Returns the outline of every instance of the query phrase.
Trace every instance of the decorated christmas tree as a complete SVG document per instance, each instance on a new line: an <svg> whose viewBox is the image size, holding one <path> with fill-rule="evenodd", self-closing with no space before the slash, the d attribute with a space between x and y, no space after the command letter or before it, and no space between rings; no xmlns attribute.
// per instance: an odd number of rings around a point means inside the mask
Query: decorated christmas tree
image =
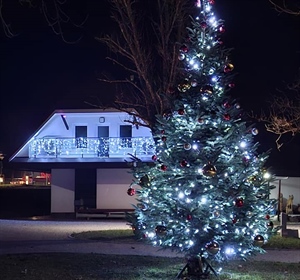
<svg viewBox="0 0 300 280"><path fill-rule="evenodd" d="M145 241L162 248L170 249L187 255L187 266L179 273L178 279L187 270L188 274L204 277L212 271L217 275L219 269L213 268L215 264L238 258L245 259L256 253L264 253L262 246L274 231L270 216L275 201L268 199L271 187L264 165L268 154L258 154L258 144L254 141L258 131L253 125L248 123L238 103L227 94L234 85L233 78L234 66L229 59L229 50L223 46L222 35L225 31L224 22L217 19L213 11L214 0L198 0L196 6L199 12L188 29L188 39L180 47L178 56L181 66L181 77L178 83L171 111L157 117L157 124L153 132L156 143L156 154L152 156L153 162L149 164L138 162L133 172L135 180L128 190L128 195L136 195L137 199L136 209L131 221L135 234Z"/></svg>

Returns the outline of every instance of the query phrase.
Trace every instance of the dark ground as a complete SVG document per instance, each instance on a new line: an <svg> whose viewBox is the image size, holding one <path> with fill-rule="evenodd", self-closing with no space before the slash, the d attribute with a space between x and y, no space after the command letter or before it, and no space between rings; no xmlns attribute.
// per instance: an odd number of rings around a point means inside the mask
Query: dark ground
<svg viewBox="0 0 300 280"><path fill-rule="evenodd" d="M20 187L0 187L0 218L22 218L36 216L45 216L50 215L51 199L51 187L40 186L31 187L27 186L22 186Z"/></svg>

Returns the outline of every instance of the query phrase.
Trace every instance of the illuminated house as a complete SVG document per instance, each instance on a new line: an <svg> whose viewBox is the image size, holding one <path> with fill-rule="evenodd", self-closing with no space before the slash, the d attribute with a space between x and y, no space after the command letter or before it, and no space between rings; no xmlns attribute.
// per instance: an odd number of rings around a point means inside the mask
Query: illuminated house
<svg viewBox="0 0 300 280"><path fill-rule="evenodd" d="M127 195L127 190L133 178L130 173L131 161L131 155L135 156L144 161L150 161L154 151L154 143L150 129L143 126L133 125L127 121L133 121L133 116L115 109L97 110L58 110L53 113L36 132L10 159L11 163L33 170L51 170L51 213L74 213L76 205L80 205L86 208L109 209L130 209L135 201L134 197Z"/></svg>

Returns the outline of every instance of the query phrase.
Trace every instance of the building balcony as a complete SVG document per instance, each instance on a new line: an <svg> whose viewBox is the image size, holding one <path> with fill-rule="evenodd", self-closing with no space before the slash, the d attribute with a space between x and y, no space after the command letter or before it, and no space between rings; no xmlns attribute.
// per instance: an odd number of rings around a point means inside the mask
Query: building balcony
<svg viewBox="0 0 300 280"><path fill-rule="evenodd" d="M94 138L90 137L70 138L61 138L43 137L45 138L33 139L29 144L29 158L43 159L60 158L126 158L126 157L130 158L130 154L140 158L152 156L155 152L155 145L152 137L133 137L129 138L107 137Z"/></svg>

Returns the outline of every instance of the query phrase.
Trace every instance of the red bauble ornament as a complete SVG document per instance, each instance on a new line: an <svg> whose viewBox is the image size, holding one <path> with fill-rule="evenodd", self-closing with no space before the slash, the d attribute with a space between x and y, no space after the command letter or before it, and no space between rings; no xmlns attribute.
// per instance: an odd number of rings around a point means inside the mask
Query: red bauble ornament
<svg viewBox="0 0 300 280"><path fill-rule="evenodd" d="M161 130L161 134L164 134L165 132L165 130Z"/></svg>
<svg viewBox="0 0 300 280"><path fill-rule="evenodd" d="M182 167L186 167L188 163L186 160L182 160L180 163L181 168Z"/></svg>
<svg viewBox="0 0 300 280"><path fill-rule="evenodd" d="M222 39L220 38L217 39L218 44L222 45L224 43Z"/></svg>
<svg viewBox="0 0 300 280"><path fill-rule="evenodd" d="M175 91L176 90L172 87L171 87L167 89L167 93L169 94L173 94Z"/></svg>
<svg viewBox="0 0 300 280"><path fill-rule="evenodd" d="M270 219L270 215L268 213L265 217L266 219Z"/></svg>
<svg viewBox="0 0 300 280"><path fill-rule="evenodd" d="M155 155L153 155L152 158L153 161L156 161L157 160L157 156Z"/></svg>
<svg viewBox="0 0 300 280"><path fill-rule="evenodd" d="M201 22L200 24L201 28L205 29L206 27L207 29L207 23L205 22Z"/></svg>
<svg viewBox="0 0 300 280"><path fill-rule="evenodd" d="M233 71L234 67L234 65L230 63L228 64L224 67L224 72L227 73Z"/></svg>
<svg viewBox="0 0 300 280"><path fill-rule="evenodd" d="M178 112L179 115L184 115L185 112L184 109L179 109Z"/></svg>
<svg viewBox="0 0 300 280"><path fill-rule="evenodd" d="M198 123L203 124L204 122L205 121L201 118L198 118Z"/></svg>
<svg viewBox="0 0 300 280"><path fill-rule="evenodd" d="M224 25L221 25L219 28L219 32L221 33L225 33L226 30Z"/></svg>
<svg viewBox="0 0 300 280"><path fill-rule="evenodd" d="M243 163L246 165L248 165L250 160L249 158L245 156L245 157L242 158Z"/></svg>
<svg viewBox="0 0 300 280"><path fill-rule="evenodd" d="M231 107L231 103L230 105L229 101L224 101L223 106L223 107L227 109Z"/></svg>
<svg viewBox="0 0 300 280"><path fill-rule="evenodd" d="M220 248L218 243L216 242L212 242L208 244L207 243L206 248L208 253L212 255L215 255L219 252Z"/></svg>
<svg viewBox="0 0 300 280"><path fill-rule="evenodd" d="M240 207L238 208L243 207L244 203L244 202L242 198L238 198L237 200L236 198L235 205L235 206Z"/></svg>
<svg viewBox="0 0 300 280"><path fill-rule="evenodd" d="M235 224L237 222L237 218L236 217L232 219L232 223Z"/></svg>
<svg viewBox="0 0 300 280"><path fill-rule="evenodd" d="M215 0L209 0L209 2L208 0L209 4L214 5L215 4Z"/></svg>
<svg viewBox="0 0 300 280"><path fill-rule="evenodd" d="M130 197L131 196L135 195L136 192L135 189L134 189L130 187L127 191L127 193Z"/></svg>
<svg viewBox="0 0 300 280"><path fill-rule="evenodd" d="M166 171L167 170L167 166L165 165L161 165L161 169L162 171Z"/></svg>
<svg viewBox="0 0 300 280"><path fill-rule="evenodd" d="M167 140L167 137L164 136L160 139L164 142Z"/></svg>
<svg viewBox="0 0 300 280"><path fill-rule="evenodd" d="M187 217L188 222L189 221L192 220L192 215L188 214Z"/></svg>
<svg viewBox="0 0 300 280"><path fill-rule="evenodd" d="M189 49L188 48L186 45L182 45L184 46L181 46L180 51L186 53L187 53Z"/></svg>
<svg viewBox="0 0 300 280"><path fill-rule="evenodd" d="M231 88L234 88L235 86L235 84L234 83L230 83L227 85Z"/></svg>
<svg viewBox="0 0 300 280"><path fill-rule="evenodd" d="M229 121L231 118L229 114L226 114L223 116L224 120Z"/></svg>

